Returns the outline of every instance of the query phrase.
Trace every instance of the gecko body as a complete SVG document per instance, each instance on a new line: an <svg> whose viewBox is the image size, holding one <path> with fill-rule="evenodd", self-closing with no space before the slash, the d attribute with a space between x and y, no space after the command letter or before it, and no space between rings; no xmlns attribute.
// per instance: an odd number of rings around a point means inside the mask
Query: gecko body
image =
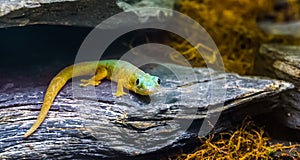
<svg viewBox="0 0 300 160"><path fill-rule="evenodd" d="M49 110L56 96L63 87L67 82L69 80L75 77L87 75L94 75L89 79L82 79L81 82L84 82L80 86L84 87L89 85L96 86L100 84L102 79L106 78L112 81L117 82L117 90L115 94L114 94L117 98L126 94L123 90L124 87L139 94L144 95L149 95L154 93L158 91L160 84L160 80L157 76L153 76L149 74L144 72L138 68L131 64L127 62L119 60L99 60L101 61L84 62L72 65L65 68L58 73L51 81L46 92L41 110L37 119L30 129L26 132L24 136L25 138L31 135L39 127L46 117Z"/></svg>

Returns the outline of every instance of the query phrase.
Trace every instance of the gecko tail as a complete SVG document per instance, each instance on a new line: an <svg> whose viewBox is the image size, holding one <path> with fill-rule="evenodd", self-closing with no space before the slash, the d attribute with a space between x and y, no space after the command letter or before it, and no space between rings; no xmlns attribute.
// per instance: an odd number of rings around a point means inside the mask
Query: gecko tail
<svg viewBox="0 0 300 160"><path fill-rule="evenodd" d="M42 112L40 113L37 119L30 129L24 134L24 138L26 138L30 136L30 135L34 133L41 124L47 115L47 110L46 113L42 113Z"/></svg>
<svg viewBox="0 0 300 160"><path fill-rule="evenodd" d="M24 138L26 138L32 134L34 133L44 120L45 119L50 108L56 96L61 89L67 82L68 80L72 78L72 69L71 67L67 67L55 76L51 81L45 95L43 105L42 105L40 113L37 119L30 129L24 134Z"/></svg>

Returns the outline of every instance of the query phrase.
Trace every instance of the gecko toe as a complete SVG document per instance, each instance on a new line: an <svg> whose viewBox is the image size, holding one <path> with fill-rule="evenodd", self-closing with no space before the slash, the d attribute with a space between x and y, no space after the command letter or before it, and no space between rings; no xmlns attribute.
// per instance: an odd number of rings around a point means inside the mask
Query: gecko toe
<svg viewBox="0 0 300 160"><path fill-rule="evenodd" d="M113 94L117 97L120 97L128 94L125 92L117 92Z"/></svg>
<svg viewBox="0 0 300 160"><path fill-rule="evenodd" d="M80 86L85 87L90 85L93 86L97 86L102 82L98 81L94 81L86 80L82 80L80 81L83 82L85 81L85 83L81 83Z"/></svg>

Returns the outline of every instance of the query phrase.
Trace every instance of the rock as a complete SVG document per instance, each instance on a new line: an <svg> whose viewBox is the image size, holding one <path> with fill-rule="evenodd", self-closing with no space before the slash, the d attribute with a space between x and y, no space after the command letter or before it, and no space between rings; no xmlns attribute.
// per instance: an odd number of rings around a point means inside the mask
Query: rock
<svg viewBox="0 0 300 160"><path fill-rule="evenodd" d="M81 0L21 0L12 1L10 0L2 0L0 3L0 27L21 26L36 24L46 24L76 26L80 26L91 27L95 26L102 21L111 16L122 11L116 4L115 1L107 0L87 0L89 1Z"/></svg>
<svg viewBox="0 0 300 160"><path fill-rule="evenodd" d="M278 79L289 81L295 84L296 88L282 95L281 97L283 101L282 108L283 111L281 117L284 121L285 125L291 128L296 129L300 129L300 69L300 46L294 46L274 44L263 44L260 49L260 53L255 66L256 73Z"/></svg>
<svg viewBox="0 0 300 160"><path fill-rule="evenodd" d="M300 25L300 21L294 21L292 22L281 23L265 22L261 22L259 23L259 27L263 29L266 33L273 35L281 35L292 36L298 38L300 37L300 31L299 29Z"/></svg>
<svg viewBox="0 0 300 160"><path fill-rule="evenodd" d="M157 159L172 153L171 151L179 147L186 146L193 142L203 130L202 124L209 123L214 117L218 122L213 129L208 131L218 133L238 123L247 116L270 112L279 105L279 94L294 87L293 85L284 81L245 77L241 77L235 74L218 72L211 69L197 68L193 69L170 64L158 65L153 64L142 67L147 72L160 77L162 81L162 91L150 96L141 96L131 92L126 96L116 98L111 94L117 85L105 79L98 87L80 88L76 78L73 83L69 82L58 95L46 119L36 132L26 140L22 135L28 130L37 117L41 106L46 85L37 86L31 82L23 81L23 85L14 85L14 81L1 85L0 106L0 158L5 159L36 159L47 158L51 159L110 158L120 159L145 158Z"/></svg>
<svg viewBox="0 0 300 160"><path fill-rule="evenodd" d="M128 11L140 7L156 7L173 8L174 0L157 0L153 1L147 0L121 0L117 1L113 0L12 0L0 0L0 28L6 27L17 26L22 26L36 24L43 24L60 25L71 26L94 27L104 20L118 13L124 11ZM150 17L160 16L160 11L157 11L156 14L140 13L136 13L140 20L146 21ZM169 15L166 12L165 15Z"/></svg>

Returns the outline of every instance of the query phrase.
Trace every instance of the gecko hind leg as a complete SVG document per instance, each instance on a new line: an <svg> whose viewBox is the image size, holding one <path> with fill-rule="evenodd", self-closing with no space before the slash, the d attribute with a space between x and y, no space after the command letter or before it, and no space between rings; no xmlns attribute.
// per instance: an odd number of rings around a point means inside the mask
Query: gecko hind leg
<svg viewBox="0 0 300 160"><path fill-rule="evenodd" d="M101 80L107 77L107 70L103 67L99 67L98 69L97 67L97 71L95 75L89 79L82 79L79 81L84 82L80 84L80 86L85 87L90 85L94 86L98 86L101 82Z"/></svg>

